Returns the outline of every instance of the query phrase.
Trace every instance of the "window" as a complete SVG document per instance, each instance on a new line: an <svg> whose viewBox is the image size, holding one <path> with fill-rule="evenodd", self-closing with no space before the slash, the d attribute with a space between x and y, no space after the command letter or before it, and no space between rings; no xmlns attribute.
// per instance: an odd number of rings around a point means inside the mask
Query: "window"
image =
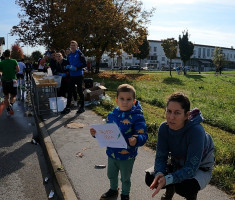
<svg viewBox="0 0 235 200"><path fill-rule="evenodd" d="M162 57L162 61L165 61L165 57Z"/></svg>
<svg viewBox="0 0 235 200"><path fill-rule="evenodd" d="M150 56L150 60L157 60L157 56Z"/></svg>
<svg viewBox="0 0 235 200"><path fill-rule="evenodd" d="M210 57L210 49L207 49L207 57Z"/></svg>
<svg viewBox="0 0 235 200"><path fill-rule="evenodd" d="M154 52L157 52L157 47L154 47Z"/></svg>
<svg viewBox="0 0 235 200"><path fill-rule="evenodd" d="M200 59L201 55L201 48L198 48L198 56Z"/></svg>
<svg viewBox="0 0 235 200"><path fill-rule="evenodd" d="M211 49L211 56L213 56L214 49Z"/></svg>
<svg viewBox="0 0 235 200"><path fill-rule="evenodd" d="M207 49L203 48L203 58L207 57L206 56L206 50Z"/></svg>

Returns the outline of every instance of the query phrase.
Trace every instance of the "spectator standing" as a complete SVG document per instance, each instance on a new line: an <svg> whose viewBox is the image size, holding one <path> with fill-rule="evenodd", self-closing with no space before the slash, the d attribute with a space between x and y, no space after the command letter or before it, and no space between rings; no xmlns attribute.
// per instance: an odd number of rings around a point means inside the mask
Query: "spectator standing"
<svg viewBox="0 0 235 200"><path fill-rule="evenodd" d="M29 60L27 60L25 64L26 68L25 69L26 81L28 82L29 79L31 79L31 77L32 65Z"/></svg>
<svg viewBox="0 0 235 200"><path fill-rule="evenodd" d="M63 58L68 59L68 56L71 52L70 47L68 47L65 52L65 57Z"/></svg>
<svg viewBox="0 0 235 200"><path fill-rule="evenodd" d="M84 75L83 68L83 64L81 60L81 57L84 56L80 50L78 49L78 45L76 41L72 40L70 43L70 49L71 51L69 55L68 56L68 60L70 64L71 65L67 65L66 68L69 69L70 76L69 81L69 88L67 102L66 108L60 113L63 114L67 114L71 111L70 107L71 107L72 96L75 86L76 84L77 86L77 91L79 95L80 99L80 106L77 112L77 114L79 114L85 112L84 103L84 97L82 83L83 85L83 73Z"/></svg>
<svg viewBox="0 0 235 200"><path fill-rule="evenodd" d="M53 51L50 51L49 64L50 69L51 67L52 74L57 74L55 73L56 69L56 53L53 49Z"/></svg>
<svg viewBox="0 0 235 200"><path fill-rule="evenodd" d="M2 85L4 96L4 103L7 109L7 114L9 115L13 115L14 113L13 109L13 105L15 102L16 101L17 87L16 73L20 72L19 71L19 67L17 61L14 59L10 59L10 50L5 50L4 54L5 58L5 60L1 61L0 64L0 70L2 73Z"/></svg>
<svg viewBox="0 0 235 200"><path fill-rule="evenodd" d="M38 71L41 72L46 72L47 70L47 63L48 55L44 55L44 57L40 59L39 58L38 65Z"/></svg>
<svg viewBox="0 0 235 200"><path fill-rule="evenodd" d="M61 84L61 88L60 86L58 93L58 96L61 96L66 97L66 95L68 92L69 75L69 70L68 70L64 68L68 65L68 61L64 59L63 58L62 54L59 52L58 54L57 52L55 56L56 60L56 65L55 74L60 75L58 76L62 76Z"/></svg>

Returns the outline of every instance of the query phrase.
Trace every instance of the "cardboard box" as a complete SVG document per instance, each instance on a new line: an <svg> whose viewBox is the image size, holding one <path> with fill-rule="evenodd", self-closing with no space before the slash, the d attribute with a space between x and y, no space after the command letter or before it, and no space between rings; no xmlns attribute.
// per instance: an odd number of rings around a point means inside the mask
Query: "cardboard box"
<svg viewBox="0 0 235 200"><path fill-rule="evenodd" d="M105 95L105 91L107 88L101 85L99 86L98 86L87 89L84 90L85 100L86 101L99 100L101 95Z"/></svg>

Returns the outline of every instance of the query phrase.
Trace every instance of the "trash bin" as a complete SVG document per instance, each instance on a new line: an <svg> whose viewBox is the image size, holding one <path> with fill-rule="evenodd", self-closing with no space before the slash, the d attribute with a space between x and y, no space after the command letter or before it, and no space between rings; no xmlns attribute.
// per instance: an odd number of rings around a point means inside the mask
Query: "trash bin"
<svg viewBox="0 0 235 200"><path fill-rule="evenodd" d="M86 89L94 87L93 86L93 79L91 78L84 78L84 82L85 86Z"/></svg>
<svg viewBox="0 0 235 200"><path fill-rule="evenodd" d="M56 83L57 81L57 85L56 88L60 88L61 86L61 82L62 76L54 75L54 79Z"/></svg>
<svg viewBox="0 0 235 200"><path fill-rule="evenodd" d="M67 102L67 98L61 97L57 97L57 109L56 106L56 97L51 97L53 98L49 98L50 108L53 112L56 112L58 107L58 112L59 112L63 111L66 106Z"/></svg>

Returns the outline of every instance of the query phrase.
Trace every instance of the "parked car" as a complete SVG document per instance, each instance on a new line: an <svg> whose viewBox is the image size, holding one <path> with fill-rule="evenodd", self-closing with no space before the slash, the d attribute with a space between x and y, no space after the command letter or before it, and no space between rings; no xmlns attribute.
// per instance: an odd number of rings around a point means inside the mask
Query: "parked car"
<svg viewBox="0 0 235 200"><path fill-rule="evenodd" d="M139 65L133 65L128 68L130 70L139 70Z"/></svg>
<svg viewBox="0 0 235 200"><path fill-rule="evenodd" d="M145 67L141 67L141 70L148 70L148 67L146 65Z"/></svg>

